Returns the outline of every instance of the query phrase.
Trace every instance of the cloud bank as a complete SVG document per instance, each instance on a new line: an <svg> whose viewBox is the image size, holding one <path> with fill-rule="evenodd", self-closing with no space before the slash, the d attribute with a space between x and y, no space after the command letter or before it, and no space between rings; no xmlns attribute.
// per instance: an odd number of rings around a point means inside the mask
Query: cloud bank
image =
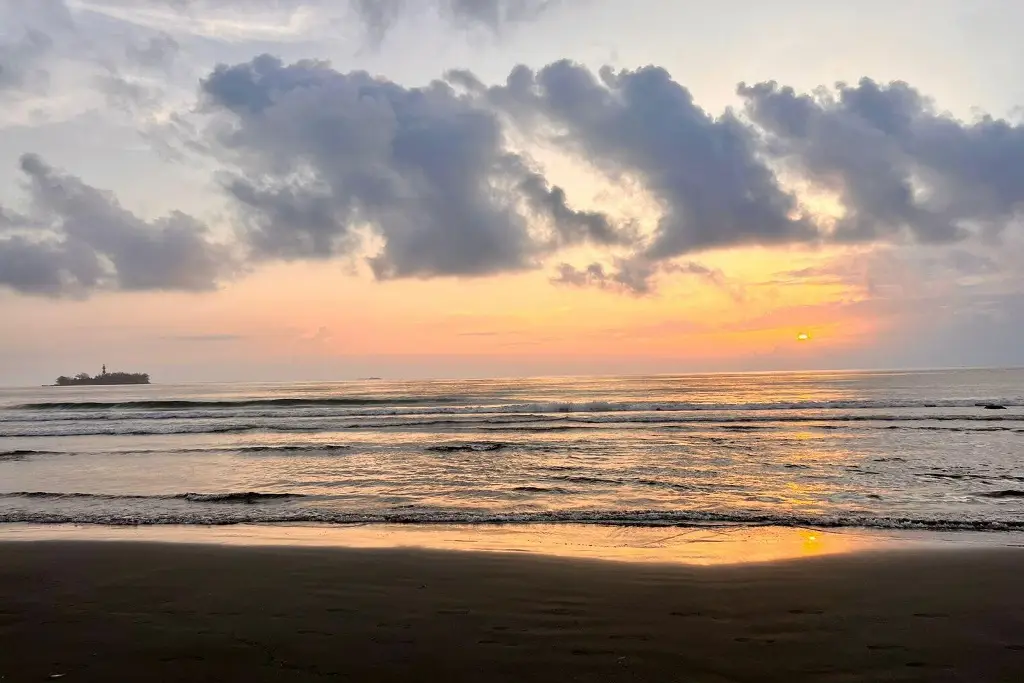
<svg viewBox="0 0 1024 683"><path fill-rule="evenodd" d="M570 61L559 61L535 72L524 66L515 67L504 85L484 89L472 75L459 71L449 76L479 93L485 102L511 115L525 131L535 134L546 125L555 128L552 138L567 151L613 176L620 174L636 176L663 203L665 211L643 255L657 261L708 248L746 244L769 244L814 240L816 227L798 212L797 198L781 189L772 171L759 159L756 139L751 128L729 112L715 118L695 104L689 90L674 81L666 70L656 67L618 71L605 67L596 74Z"/></svg>
<svg viewBox="0 0 1024 683"><path fill-rule="evenodd" d="M339 73L323 62L287 64L265 55L245 64L219 67L202 85L221 157L232 161L237 173L226 186L245 216L244 238L261 257L320 258L357 253L368 233L384 242L371 264L378 278L478 275L534 267L564 247L585 243L607 249L608 263L561 268L555 280L648 292L656 275L680 271L675 260L711 250L747 246L813 247L830 244L867 243L937 245L999 237L1018 226L1024 190L1024 127L990 117L968 123L938 112L925 96L903 83L883 85L866 79L854 87L840 85L830 94L800 95L771 83L738 86L744 109L713 115L697 105L689 91L659 67L594 72L566 60L535 70L520 65L501 84L489 87L468 71L454 71L424 88L408 88L361 72ZM613 178L634 178L661 203L663 213L648 233L618 226L604 213L578 206L521 152L510 152L505 141L511 131L556 147ZM782 179L794 177L840 199L842 218L817 215Z"/></svg>
<svg viewBox="0 0 1024 683"><path fill-rule="evenodd" d="M556 265L553 282L645 293L665 274L695 275L727 288L722 275L692 260L707 251L752 246L811 249L824 245L875 244L927 249L955 247L966 259L987 259L970 250L1020 240L1024 202L1024 125L987 116L966 122L949 116L910 84L869 80L804 94L771 81L736 87L741 107L715 114L699 106L688 89L661 67L594 71L565 59L537 69L517 65L500 84L488 85L471 72L457 69L422 87L410 87L360 71L343 72L320 60L288 63L267 54L245 62L219 65L201 80L197 145L222 169L218 180L236 215L231 249L250 264L276 260L364 259L377 279L483 276ZM148 222L121 208L115 199L29 155L21 159L35 212L0 213L4 260L0 281L17 291L48 294L83 293L101 289L204 289L238 270L225 245L213 243L203 222L180 213ZM574 200L513 138L554 148L612 179L636 182L659 203L661 215L643 229L644 215L620 219ZM453 2L445 10L483 19L535 16L543 4ZM158 68L177 53L176 42L158 37L136 45L131 57L145 68ZM822 215L798 186L835 198L839 215ZM603 256L575 265L555 256L582 245ZM360 3L362 12L406 11L402 3Z"/></svg>
<svg viewBox="0 0 1024 683"><path fill-rule="evenodd" d="M30 212L23 214L0 207L0 283L20 293L54 296L86 296L96 291L111 290L133 291L162 290L204 291L214 288L220 277L231 273L234 265L228 248L211 240L207 226L190 216L177 212L151 222L145 221L123 208L112 195L85 184L80 178L57 171L36 155L26 154L19 160L30 198Z"/></svg>
<svg viewBox="0 0 1024 683"><path fill-rule="evenodd" d="M603 245L625 242L626 238L605 215L571 208L562 189L552 185L523 157L505 147L501 118L439 80L424 88L409 88L360 72L340 73L321 61L286 64L266 54L245 64L218 67L202 84L206 111L211 115L217 150L237 168L224 185L242 215L242 236L256 258L323 258L359 254L367 239L378 238L384 246L368 260L377 278L483 275L535 267L543 257L564 246L590 242Z"/></svg>
<svg viewBox="0 0 1024 683"><path fill-rule="evenodd" d="M799 172L805 179L839 195L847 214L838 221L830 237L841 242L901 238L923 243L948 243L964 240L981 230L996 236L1019 219L1024 199L1024 126L986 116L969 124L940 113L928 98L904 82L881 84L865 78L855 86L839 84L834 91L815 95L799 95L792 89L772 82L738 86L748 116L767 136L765 152Z"/></svg>

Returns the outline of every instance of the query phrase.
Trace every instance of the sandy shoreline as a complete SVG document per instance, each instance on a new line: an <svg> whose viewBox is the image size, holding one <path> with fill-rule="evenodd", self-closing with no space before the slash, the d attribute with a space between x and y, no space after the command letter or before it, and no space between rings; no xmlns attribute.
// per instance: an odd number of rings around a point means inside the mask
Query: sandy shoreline
<svg viewBox="0 0 1024 683"><path fill-rule="evenodd" d="M599 681L1011 681L1024 676L1024 550L1018 548L858 553L763 564L708 567L571 560L522 554L438 551L50 541L0 543L0 678L6 681L42 681L57 673L69 681L313 681L318 680Z"/></svg>

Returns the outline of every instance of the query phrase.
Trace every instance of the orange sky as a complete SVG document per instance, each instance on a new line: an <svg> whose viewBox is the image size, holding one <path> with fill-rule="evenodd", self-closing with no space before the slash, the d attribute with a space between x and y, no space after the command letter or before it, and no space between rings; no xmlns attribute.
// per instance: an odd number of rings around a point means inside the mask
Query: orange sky
<svg viewBox="0 0 1024 683"><path fill-rule="evenodd" d="M754 249L708 255L702 262L727 274L722 285L694 275L669 274L661 277L656 293L647 296L551 284L549 270L479 279L374 282L365 274L351 274L334 262L268 266L211 294L113 294L96 296L86 308L74 301L10 300L8 314L22 322L10 341L38 350L49 368L61 355L74 358L70 372L102 362L161 363L173 369L221 363L225 368L240 364L306 362L365 357L475 357L498 367L511 359L520 365L557 359L677 359L682 367L695 368L707 362L789 358L798 365L846 347L871 344L888 324L855 307L868 300L859 285L825 282L795 286L777 282L781 272L827 263L835 254ZM68 353L68 335L78 336L88 353ZM809 333L811 342L797 342L799 332Z"/></svg>

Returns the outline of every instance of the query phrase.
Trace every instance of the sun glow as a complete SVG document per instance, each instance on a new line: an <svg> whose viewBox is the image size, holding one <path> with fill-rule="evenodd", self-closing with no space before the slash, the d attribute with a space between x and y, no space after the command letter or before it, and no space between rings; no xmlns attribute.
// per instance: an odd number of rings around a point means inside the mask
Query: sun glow
<svg viewBox="0 0 1024 683"><path fill-rule="evenodd" d="M800 332L797 336L797 340L802 342L811 340L810 339L810 335L808 333L804 332Z"/></svg>

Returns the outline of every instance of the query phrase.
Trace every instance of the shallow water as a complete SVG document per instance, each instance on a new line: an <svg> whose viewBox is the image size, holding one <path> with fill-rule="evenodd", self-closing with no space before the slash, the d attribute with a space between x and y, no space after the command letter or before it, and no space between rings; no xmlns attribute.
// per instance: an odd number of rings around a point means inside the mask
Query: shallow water
<svg viewBox="0 0 1024 683"><path fill-rule="evenodd" d="M475 381L185 385L0 389L0 522L123 524L210 524L287 522L397 522L420 523L568 522L626 525L729 523L811 526L1008 530L1024 529L1024 370L968 370L923 372L763 374Z"/></svg>

